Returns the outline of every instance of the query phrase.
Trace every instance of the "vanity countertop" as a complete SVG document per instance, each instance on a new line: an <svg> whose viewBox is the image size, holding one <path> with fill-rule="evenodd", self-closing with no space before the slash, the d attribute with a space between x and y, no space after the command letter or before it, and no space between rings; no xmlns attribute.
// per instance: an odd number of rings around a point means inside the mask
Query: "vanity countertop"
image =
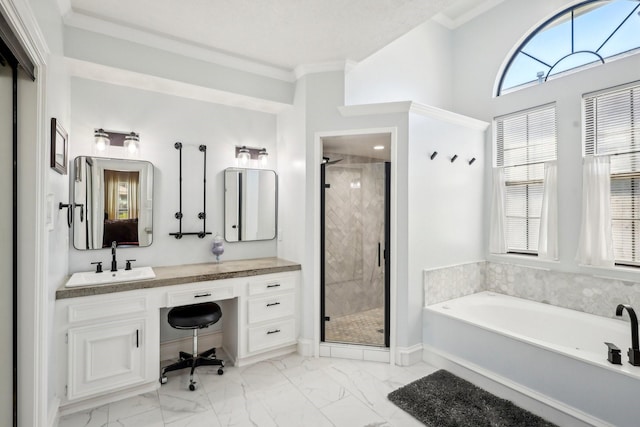
<svg viewBox="0 0 640 427"><path fill-rule="evenodd" d="M244 260L226 261L219 263L209 263L153 267L156 277L152 279L79 287L67 288L63 285L56 292L56 299L64 299L143 289L214 280L218 280L300 270L300 264L274 257Z"/></svg>

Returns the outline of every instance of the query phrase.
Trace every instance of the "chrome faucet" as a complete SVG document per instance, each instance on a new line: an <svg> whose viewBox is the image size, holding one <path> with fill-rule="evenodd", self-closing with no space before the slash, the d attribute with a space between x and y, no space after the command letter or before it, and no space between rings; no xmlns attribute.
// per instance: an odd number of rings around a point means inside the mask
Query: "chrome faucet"
<svg viewBox="0 0 640 427"><path fill-rule="evenodd" d="M626 309L630 318L631 328L632 347L628 351L629 363L635 366L640 366L640 351L638 333L638 320L636 314L634 310L630 305L626 304L619 304L616 309L616 315L621 317L624 309Z"/></svg>
<svg viewBox="0 0 640 427"><path fill-rule="evenodd" d="M112 258L111 265L111 272L117 272L117 268L116 253L117 242L115 241L113 241L111 245Z"/></svg>

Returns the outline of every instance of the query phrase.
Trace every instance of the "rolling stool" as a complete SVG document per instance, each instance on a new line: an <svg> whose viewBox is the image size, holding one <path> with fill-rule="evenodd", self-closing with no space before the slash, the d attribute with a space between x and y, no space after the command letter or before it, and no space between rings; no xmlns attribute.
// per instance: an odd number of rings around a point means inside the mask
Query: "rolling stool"
<svg viewBox="0 0 640 427"><path fill-rule="evenodd" d="M194 391L196 382L193 379L194 370L197 366L206 365L215 365L221 367L217 371L219 375L223 374L224 361L216 358L216 349L214 348L208 350L199 355L198 353L197 334L198 329L204 328L216 323L221 318L222 314L221 310L218 304L211 302L175 307L170 310L168 314L168 322L173 328L180 329L193 329L193 354L180 351L180 360L177 362L163 368L161 372L160 383L164 385L167 381L166 373L172 371L191 367L189 390Z"/></svg>

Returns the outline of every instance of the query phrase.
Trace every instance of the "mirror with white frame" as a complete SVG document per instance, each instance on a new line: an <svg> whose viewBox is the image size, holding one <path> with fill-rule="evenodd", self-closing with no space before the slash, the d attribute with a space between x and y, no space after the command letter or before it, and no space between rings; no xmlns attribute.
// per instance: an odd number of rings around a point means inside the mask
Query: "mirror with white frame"
<svg viewBox="0 0 640 427"><path fill-rule="evenodd" d="M277 231L277 175L273 170L228 168L225 172L225 229L224 236L226 241L230 242L268 240L275 239Z"/></svg>
<svg viewBox="0 0 640 427"><path fill-rule="evenodd" d="M146 247L152 243L153 233L153 180L154 168L152 163L146 161L80 156L74 159L73 184L73 205L75 206L73 216L73 244L76 249L83 250L108 248L115 241L118 246L135 247Z"/></svg>

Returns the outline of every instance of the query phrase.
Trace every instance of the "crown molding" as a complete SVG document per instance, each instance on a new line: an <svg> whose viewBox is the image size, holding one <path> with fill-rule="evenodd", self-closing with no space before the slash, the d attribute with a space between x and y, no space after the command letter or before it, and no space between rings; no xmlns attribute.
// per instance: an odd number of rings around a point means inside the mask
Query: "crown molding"
<svg viewBox="0 0 640 427"><path fill-rule="evenodd" d="M490 123L463 115L439 108L414 102L411 102L410 112L424 116L434 118L465 127L482 131L486 130L489 127Z"/></svg>
<svg viewBox="0 0 640 427"><path fill-rule="evenodd" d="M407 113L411 113L437 119L469 128L483 131L487 129L490 124L480 120L439 108L410 101L395 102L343 106L337 107L343 117L351 117L373 115Z"/></svg>
<svg viewBox="0 0 640 427"><path fill-rule="evenodd" d="M155 92L185 98L240 108L272 114L277 114L292 106L289 104L272 101L201 86L178 81L103 65L67 57L65 59L70 76Z"/></svg>
<svg viewBox="0 0 640 427"><path fill-rule="evenodd" d="M293 71L225 53L214 49L166 36L138 29L118 23L101 19L79 12L71 10L63 16L64 25L97 33L185 56L250 73L287 82L292 82L296 80ZM66 0L57 0L63 4Z"/></svg>
<svg viewBox="0 0 640 427"><path fill-rule="evenodd" d="M329 72L338 71L349 72L357 66L357 62L350 60L342 60L340 61L329 62L310 64L303 64L296 67L294 73L296 80L304 76L309 74Z"/></svg>

